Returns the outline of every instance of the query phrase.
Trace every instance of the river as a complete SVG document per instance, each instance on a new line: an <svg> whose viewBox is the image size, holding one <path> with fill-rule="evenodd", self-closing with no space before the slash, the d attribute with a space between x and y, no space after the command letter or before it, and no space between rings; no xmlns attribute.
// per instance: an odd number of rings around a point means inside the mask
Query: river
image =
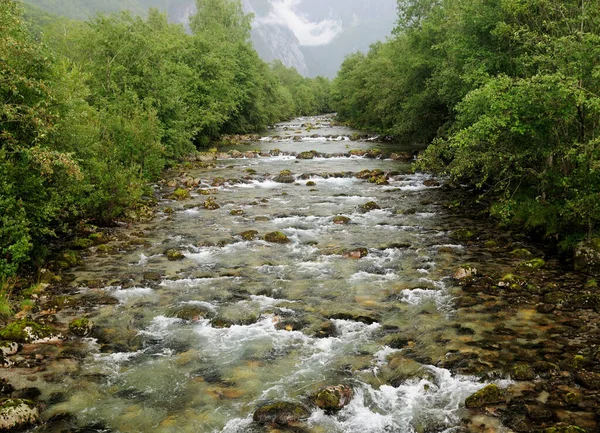
<svg viewBox="0 0 600 433"><path fill-rule="evenodd" d="M356 131L333 124L327 116L298 119L275 126L259 142L219 147L220 157L213 163L187 165L154 188L160 196L157 216L151 221L116 230L116 241L100 249L91 248L81 266L73 270L68 290L77 304L58 313L63 322L80 315L94 321L92 338L72 340L51 370L53 374L41 388L46 400L45 416L54 420L32 432L247 432L278 431L344 433L412 433L453 431L468 424L503 430L499 414L474 412L464 408L465 399L491 382L531 399L523 404L545 406L539 398L549 389L537 389L533 380L515 382L510 373L515 365L529 365L548 357L538 351L558 346L549 343L552 328L562 326L550 310L540 312L536 305L547 290L530 296L497 284L503 275L514 271L523 258L510 252L525 250L533 257L544 256L544 252L484 220L454 210L466 194L443 186L443 182L412 171L410 159L369 158L363 152L380 148L384 156L416 150L361 139ZM272 401L289 401L307 406L310 416L288 427L265 427L253 422L253 414L259 406ZM320 387L343 384L353 388L353 399L339 412L326 412L311 404L311 397ZM452 275L465 264L477 269L478 275L495 276L491 285L464 287ZM523 417L535 427L561 421L553 411L550 418ZM191 197L182 201L168 197L187 180ZM549 356L575 355L579 349L565 350L565 342ZM282 243L268 242L264 236L277 231L283 234ZM564 273L558 260L548 259L558 276ZM561 411L579 413L584 410L563 405Z"/></svg>

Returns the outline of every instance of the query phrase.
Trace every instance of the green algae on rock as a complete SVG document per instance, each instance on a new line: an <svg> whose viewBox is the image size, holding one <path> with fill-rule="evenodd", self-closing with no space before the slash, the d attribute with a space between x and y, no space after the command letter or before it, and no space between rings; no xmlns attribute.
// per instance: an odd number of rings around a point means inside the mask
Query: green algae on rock
<svg viewBox="0 0 600 433"><path fill-rule="evenodd" d="M348 217L340 215L336 216L332 219L332 221L333 223L339 225L345 225L350 223L351 221L352 220Z"/></svg>
<svg viewBox="0 0 600 433"><path fill-rule="evenodd" d="M577 245L574 254L574 262L575 270L597 277L600 277L600 238L594 238L589 240L584 241Z"/></svg>
<svg viewBox="0 0 600 433"><path fill-rule="evenodd" d="M69 331L73 334L80 337L86 337L90 335L93 329L93 322L86 318L77 318L72 320L69 324Z"/></svg>
<svg viewBox="0 0 600 433"><path fill-rule="evenodd" d="M521 381L526 381L533 380L536 375L534 369L528 365L519 364L521 365L516 365L512 367L511 372L511 376L514 380Z"/></svg>
<svg viewBox="0 0 600 433"><path fill-rule="evenodd" d="M187 189L186 189L181 188L177 189L172 193L171 198L175 200L180 201L186 200L191 198L190 193Z"/></svg>
<svg viewBox="0 0 600 433"><path fill-rule="evenodd" d="M278 231L276 232L267 233L264 237L264 240L268 242L273 243L285 244L291 242L289 238L283 233Z"/></svg>
<svg viewBox="0 0 600 433"><path fill-rule="evenodd" d="M361 208L363 211L368 212L373 210L377 210L381 209L379 205L375 202L371 201L362 205Z"/></svg>
<svg viewBox="0 0 600 433"><path fill-rule="evenodd" d="M328 386L320 388L314 396L314 401L317 406L327 412L334 412L340 410L349 404L353 396L353 391L351 387L344 385L339 385L335 386Z"/></svg>
<svg viewBox="0 0 600 433"><path fill-rule="evenodd" d="M19 343L31 343L36 341L52 339L60 337L60 333L55 329L50 326L41 324L28 319L22 319L9 324L0 330L0 339L6 340Z"/></svg>
<svg viewBox="0 0 600 433"><path fill-rule="evenodd" d="M166 257L167 256L168 261L179 261L184 259L185 255L179 251L174 249L170 249L165 252Z"/></svg>
<svg viewBox="0 0 600 433"><path fill-rule="evenodd" d="M220 205L218 205L213 197L209 197L208 199L204 201L203 206L204 209L209 210L216 210L220 208Z"/></svg>
<svg viewBox="0 0 600 433"><path fill-rule="evenodd" d="M468 408L480 408L489 405L497 404L505 402L505 392L495 384L490 384L468 397L465 401L465 406Z"/></svg>
<svg viewBox="0 0 600 433"><path fill-rule="evenodd" d="M238 234L243 240L247 241L251 241L255 240L259 238L259 232L255 230L247 230L249 231L245 231Z"/></svg>

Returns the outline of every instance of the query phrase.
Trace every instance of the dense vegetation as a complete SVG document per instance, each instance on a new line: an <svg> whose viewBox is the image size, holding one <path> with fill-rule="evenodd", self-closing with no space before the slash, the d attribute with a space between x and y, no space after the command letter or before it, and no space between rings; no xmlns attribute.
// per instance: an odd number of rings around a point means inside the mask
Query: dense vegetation
<svg viewBox="0 0 600 433"><path fill-rule="evenodd" d="M328 109L329 82L323 79L309 80L277 63L271 67L258 58L249 41L251 17L244 14L239 1L219 0L197 0L198 12L190 21L191 35L180 25L170 24L162 13L151 9L145 19L127 12L108 15L98 15L85 22L49 17L36 8L28 8L28 16L36 20L33 26L25 25L22 3L8 0L0 2L0 273L0 287L26 266L34 267L47 253L44 246L55 236L68 234L80 222L107 224L122 216L127 209L137 205L145 194L148 182L156 178L166 166L223 133L243 133L259 130L285 117L321 112Z"/></svg>
<svg viewBox="0 0 600 433"><path fill-rule="evenodd" d="M419 161L418 167L445 174L478 187L490 201L492 214L547 238L560 239L565 247L585 234L592 234L600 228L600 8L598 0L399 0L399 23L392 38L386 42L374 45L368 54L356 54L347 58L333 84L334 105L342 119L361 127L373 128L409 143L432 143Z"/></svg>

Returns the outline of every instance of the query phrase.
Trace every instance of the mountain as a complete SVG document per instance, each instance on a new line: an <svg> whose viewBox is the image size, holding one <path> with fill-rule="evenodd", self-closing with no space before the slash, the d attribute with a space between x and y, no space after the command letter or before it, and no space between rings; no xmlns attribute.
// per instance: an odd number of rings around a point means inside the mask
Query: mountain
<svg viewBox="0 0 600 433"><path fill-rule="evenodd" d="M396 0L289 0L242 0L245 11L256 15L253 24L252 41L257 51L264 60L269 62L279 58L286 66L295 68L303 75L312 77L320 75L334 78L346 55L358 51L367 51L370 45L376 41L383 40L391 33L396 21ZM143 15L150 7L156 7L167 12L171 20L186 24L190 16L195 11L195 0L25 0L29 3L35 5L48 12L73 18L84 19L98 12L112 12L120 10L130 10L135 13Z"/></svg>

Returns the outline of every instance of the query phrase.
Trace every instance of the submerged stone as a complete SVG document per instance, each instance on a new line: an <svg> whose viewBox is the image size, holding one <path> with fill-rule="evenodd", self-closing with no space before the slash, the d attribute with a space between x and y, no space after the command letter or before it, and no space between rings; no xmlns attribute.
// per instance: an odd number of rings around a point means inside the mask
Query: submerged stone
<svg viewBox="0 0 600 433"><path fill-rule="evenodd" d="M320 388L314 396L314 401L317 406L327 412L334 412L340 410L349 404L353 396L353 391L351 387L344 385L339 385L335 386L328 386Z"/></svg>
<svg viewBox="0 0 600 433"><path fill-rule="evenodd" d="M310 415L310 411L303 405L299 403L289 402L272 402L263 405L256 410L253 415L253 421L262 424L274 424L282 426L286 426L307 419Z"/></svg>
<svg viewBox="0 0 600 433"><path fill-rule="evenodd" d="M588 389L596 390L600 389L600 374L598 373L581 370L577 372L576 371L575 376L576 382Z"/></svg>
<svg viewBox="0 0 600 433"><path fill-rule="evenodd" d="M178 318L183 320L192 321L196 321L203 318L212 317L216 314L208 307L203 305L197 304L188 304L190 303L174 306L169 308L165 314L166 317Z"/></svg>
<svg viewBox="0 0 600 433"><path fill-rule="evenodd" d="M297 155L296 157L297 159L308 160L314 159L317 154L317 152L315 151L305 151L307 152L302 152Z"/></svg>
<svg viewBox="0 0 600 433"><path fill-rule="evenodd" d="M30 400L18 399L5 399L0 401L0 431L15 431L40 422L40 418L39 411L34 403Z"/></svg>
<svg viewBox="0 0 600 433"><path fill-rule="evenodd" d="M544 267L546 263L543 259L539 258L535 258L521 263L519 264L519 268L523 269L532 270L536 270L540 269Z"/></svg>
<svg viewBox="0 0 600 433"><path fill-rule="evenodd" d="M273 243L285 244L291 242L287 236L284 233L280 232L270 232L272 233L267 233L264 238L264 240L268 242Z"/></svg>
<svg viewBox="0 0 600 433"><path fill-rule="evenodd" d="M465 406L468 408L480 408L489 405L497 404L505 402L505 392L495 384L490 384L468 397L465 401Z"/></svg>

